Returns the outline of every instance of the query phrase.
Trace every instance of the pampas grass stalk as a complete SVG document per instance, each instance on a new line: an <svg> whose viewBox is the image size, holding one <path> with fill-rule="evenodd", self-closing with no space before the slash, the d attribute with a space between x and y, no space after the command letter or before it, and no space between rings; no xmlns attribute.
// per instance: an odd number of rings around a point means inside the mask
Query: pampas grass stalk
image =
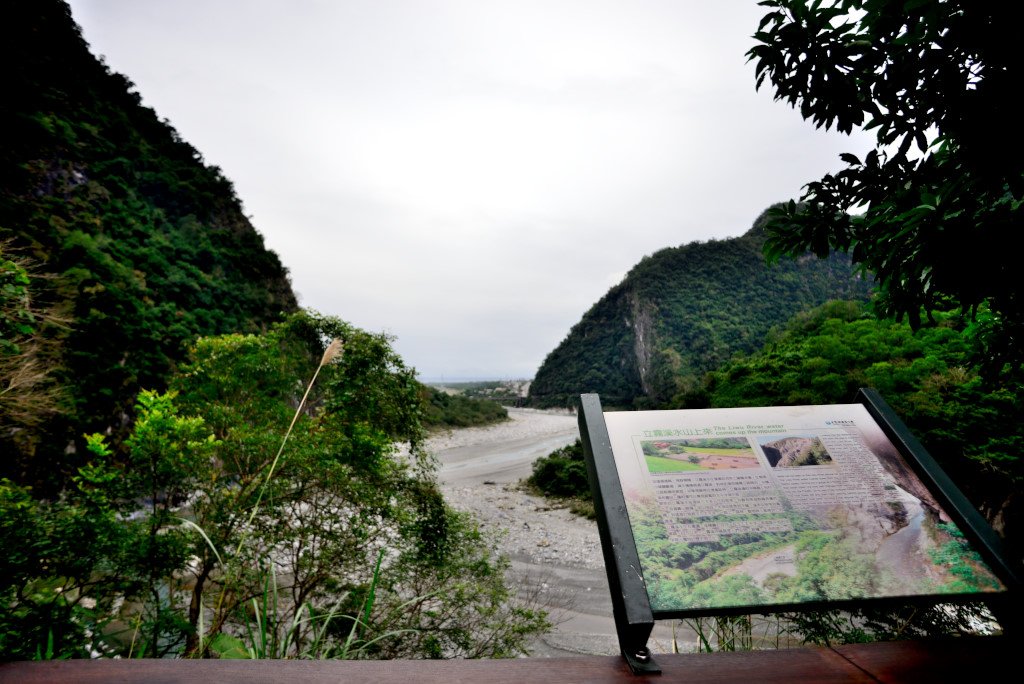
<svg viewBox="0 0 1024 684"><path fill-rule="evenodd" d="M247 521L247 528L251 525L257 514L264 494L269 485L290 436L297 421L303 410L311 390L315 383L321 370L342 352L342 340L336 337L326 348L319 364L305 391L279 447L278 451L273 460L262 485L259 490L256 501ZM244 533L235 551L236 556L240 551L246 539Z"/></svg>

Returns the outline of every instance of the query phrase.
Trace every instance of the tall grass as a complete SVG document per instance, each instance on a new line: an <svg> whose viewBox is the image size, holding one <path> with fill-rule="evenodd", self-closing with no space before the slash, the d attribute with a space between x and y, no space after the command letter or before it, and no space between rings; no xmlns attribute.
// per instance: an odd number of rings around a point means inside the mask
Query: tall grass
<svg viewBox="0 0 1024 684"><path fill-rule="evenodd" d="M238 559L249 538L253 522L258 514L265 494L285 452L285 447L304 409L310 393L324 367L341 354L343 348L341 339L335 337L326 348L302 395L279 447L256 493L256 498L230 560ZM252 657L275 657L275 655L257 655L257 653L270 653L280 650L274 646L268 650L265 639L251 639L251 644L240 651L237 638L221 632L208 645L210 649L220 653L220 657L230 657L229 653L246 652ZM264 585L262 612L256 599L252 599L257 623L256 634L266 637L268 622L268 607L272 604L275 622L278 611L278 584L271 568L271 576ZM230 562L225 563L204 529L194 522L179 518L182 522L198 531L224 570L225 575L230 578L233 568ZM289 641L296 636L302 622L300 618L303 606L312 622L312 608L307 604L296 609L292 628L285 634L284 651L288 651ZM204 653L203 609L200 608L199 653ZM217 600L217 611L222 610L227 591L226 584ZM375 588L380 565L380 557L378 560L373 585ZM330 624L333 613L329 611L325 624ZM247 630L253 635L252 627L247 625Z"/></svg>
<svg viewBox="0 0 1024 684"><path fill-rule="evenodd" d="M291 620L280 623L279 616L287 610L280 605L276 572L271 569L265 580L262 596L251 599L251 611L245 610L244 635L240 637L223 632L209 641L209 649L220 658L233 659L355 659L371 655L374 646L381 641L398 637L416 630L408 629L392 630L370 638L370 619L375 606L382 562L385 550L378 552L371 581L366 594L355 615L342 613L341 607L350 596L347 592L338 597L331 608L324 612L317 610L309 600L295 610ZM331 626L341 622L348 623L348 631L340 642L332 638ZM419 596L395 609L400 610L410 604L430 597Z"/></svg>
<svg viewBox="0 0 1024 684"><path fill-rule="evenodd" d="M336 337L326 348L318 365L300 401L264 480L258 491L256 499L241 538L235 552L236 557L246 541L249 530L259 510L265 492L269 485L280 460L293 429L304 408L310 393L322 369L342 352L342 341Z"/></svg>

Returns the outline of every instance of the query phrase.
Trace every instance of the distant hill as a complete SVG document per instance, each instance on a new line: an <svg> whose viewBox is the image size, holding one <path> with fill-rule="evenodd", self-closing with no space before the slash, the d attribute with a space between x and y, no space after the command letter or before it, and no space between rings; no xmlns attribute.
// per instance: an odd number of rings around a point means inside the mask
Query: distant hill
<svg viewBox="0 0 1024 684"><path fill-rule="evenodd" d="M128 426L134 399L140 387L159 389L196 336L260 330L298 306L285 269L248 220L229 180L151 109L144 107L130 80L111 71L90 52L65 3L53 0L8 3L0 29L0 50L5 65L0 113L0 251L32 266L32 305L66 321L59 326L38 318L32 348L61 390L61 401L41 428L0 430L0 449L5 455L0 473L23 481L52 474L47 469L59 461L74 467L73 453L83 454L82 432L110 431L115 440Z"/></svg>
<svg viewBox="0 0 1024 684"><path fill-rule="evenodd" d="M663 406L697 385L700 377L737 353L760 349L770 328L786 323L795 313L833 299L867 299L872 284L854 275L848 257L838 254L822 261L809 255L797 260L783 260L769 268L762 253L766 216L764 212L746 234L736 238L693 243L660 251L641 260L626 277L591 308L543 362L530 389L531 404L539 406L569 405L580 392L598 392L606 406Z"/></svg>

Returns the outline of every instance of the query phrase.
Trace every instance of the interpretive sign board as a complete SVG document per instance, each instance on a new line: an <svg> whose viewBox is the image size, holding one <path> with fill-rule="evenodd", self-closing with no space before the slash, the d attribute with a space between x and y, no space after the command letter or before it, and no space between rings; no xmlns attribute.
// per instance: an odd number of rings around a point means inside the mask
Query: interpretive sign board
<svg viewBox="0 0 1024 684"><path fill-rule="evenodd" d="M637 599L636 581L643 586L652 619L730 613L762 613L813 607L850 605L868 600L954 600L969 597L995 597L1007 591L1006 568L990 530L909 434L876 393L861 391L862 404L665 411L594 412L595 395L584 395L580 421L599 508L599 524L620 535L610 558L623 591L632 581L633 623L644 624L644 601ZM600 456L606 444L615 473L602 482ZM640 573L629 570L633 562L632 550Z"/></svg>

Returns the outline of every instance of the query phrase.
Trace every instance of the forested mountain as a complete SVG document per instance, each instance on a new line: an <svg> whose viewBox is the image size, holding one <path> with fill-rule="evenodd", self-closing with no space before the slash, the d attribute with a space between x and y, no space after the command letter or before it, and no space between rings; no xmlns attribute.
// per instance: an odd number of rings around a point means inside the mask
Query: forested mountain
<svg viewBox="0 0 1024 684"><path fill-rule="evenodd" d="M0 114L0 260L29 273L15 304L13 290L4 292L4 308L20 311L19 341L11 340L7 364L29 364L38 371L32 384L17 389L30 403L33 390L46 395L28 427L8 414L0 427L1 475L42 486L55 484L61 473L74 472L86 432L110 432L115 442L128 430L132 404L140 388L160 389L197 335L261 331L297 306L285 268L249 222L229 180L152 110L143 106L130 81L113 72L91 54L65 3L56 0L8 3L0 31L0 48L5 66Z"/></svg>
<svg viewBox="0 0 1024 684"><path fill-rule="evenodd" d="M432 462L422 450L426 424L462 424L504 417L499 405L436 394L419 384L383 334L366 333L336 318L298 309L284 268L244 215L230 182L151 110L142 106L130 83L93 57L62 1L9 2L0 33L5 68L0 117L0 549L0 660L80 657L498 657L523 653L530 638L549 627L545 611L517 597L506 581L507 564L467 516L449 509L433 478Z"/></svg>
<svg viewBox="0 0 1024 684"><path fill-rule="evenodd" d="M848 258L838 254L822 261L811 256L767 266L762 252L766 214L762 214L747 233L737 238L667 248L641 260L626 277L590 309L542 364L530 389L531 402L541 406L566 405L582 392L598 392L606 405L661 405L696 386L702 374L729 359L735 352L748 352L763 346L768 330L784 323L795 313L834 298L866 299L872 283L854 275Z"/></svg>

